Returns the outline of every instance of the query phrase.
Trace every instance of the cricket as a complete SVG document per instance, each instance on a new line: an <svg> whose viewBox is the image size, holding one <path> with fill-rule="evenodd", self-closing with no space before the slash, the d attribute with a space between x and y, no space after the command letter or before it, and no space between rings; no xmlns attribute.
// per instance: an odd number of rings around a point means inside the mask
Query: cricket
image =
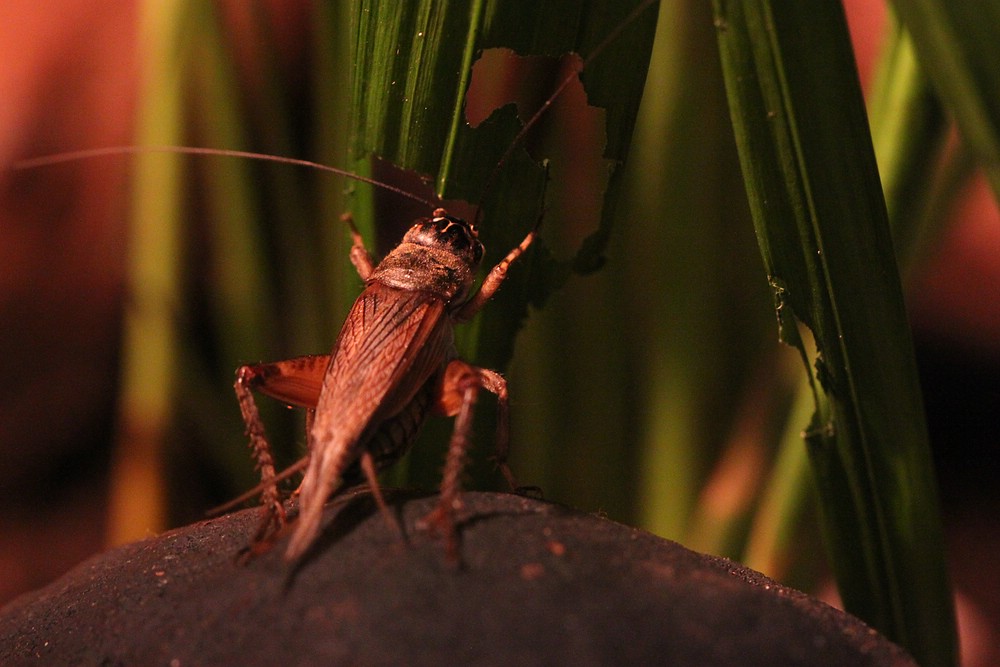
<svg viewBox="0 0 1000 667"><path fill-rule="evenodd" d="M377 263L348 214L343 221L352 240L349 258L364 284L328 354L314 354L273 362L242 365L237 369L234 389L261 484L220 509L225 510L259 494L262 516L249 550L264 552L291 529L284 556L290 563L301 559L315 543L323 528L323 509L328 499L339 491L366 482L386 523L403 536L403 529L387 505L378 482L378 473L398 461L411 447L424 421L433 414L454 418L436 506L420 526L444 540L448 559L458 562L457 514L461 509L461 478L471 441L474 409L482 390L494 395L497 403L496 463L512 492L522 491L509 465L509 399L506 379L497 371L472 365L459 357L454 342L454 328L478 314L502 286L512 266L531 248L542 219L488 272L477 289L473 287L485 253L476 224L451 215L445 209L392 186L336 168L297 159L220 149L175 146L154 148L134 146L80 151L24 161L21 168L106 154L157 151L241 157L315 167L393 191L426 204L431 214L415 221L397 245ZM290 467L278 473L255 393L306 410L306 455ZM574 72L558 83L551 95L525 123L493 171L486 189L517 145L579 73ZM279 483L301 472L297 516L288 516ZM645 0L582 61L581 69L619 35L623 28L656 2Z"/></svg>
<svg viewBox="0 0 1000 667"><path fill-rule="evenodd" d="M496 395L498 403L497 461L513 491L518 488L506 462L508 438L508 404L506 380L497 372L472 366L456 357L452 327L473 317L501 286L510 265L527 250L536 234L534 229L492 269L476 293L467 299L484 250L473 225L438 208L431 216L417 221L396 247L376 266L359 233L352 227L353 246L349 257L366 287L355 302L329 355L312 355L274 363L242 366L238 369L235 389L262 480L265 518L257 540L265 540L285 522L284 507L276 489L273 461L253 395L254 389L273 398L308 409L308 461L299 491L300 512L285 554L290 561L299 558L313 542L320 530L323 506L342 480L357 479L359 467L388 523L394 521L379 490L377 472L398 460L407 450L430 411L456 418L442 479L438 506L425 521L428 528L444 536L450 557L457 553L454 512L460 508L460 476L470 439L473 406L481 388Z"/></svg>

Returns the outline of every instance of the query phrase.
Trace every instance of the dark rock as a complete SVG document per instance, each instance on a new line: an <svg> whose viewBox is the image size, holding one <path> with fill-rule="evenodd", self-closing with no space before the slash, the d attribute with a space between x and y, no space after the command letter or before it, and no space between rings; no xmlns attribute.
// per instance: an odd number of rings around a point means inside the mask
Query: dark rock
<svg viewBox="0 0 1000 667"><path fill-rule="evenodd" d="M96 556L48 587L19 598L0 611L0 664L204 665L223 664L424 665L658 664L681 665L914 665L910 657L855 618L724 559L701 555L642 531L545 502L509 495L472 493L464 495L461 569L448 563L441 542L413 528L417 520L430 511L436 498L390 493L408 528L410 547L405 547L384 523L367 495L353 492L329 503L327 530L299 564L287 564L282 558L283 539L273 550L241 564L236 557L257 524L255 509L186 527Z"/></svg>

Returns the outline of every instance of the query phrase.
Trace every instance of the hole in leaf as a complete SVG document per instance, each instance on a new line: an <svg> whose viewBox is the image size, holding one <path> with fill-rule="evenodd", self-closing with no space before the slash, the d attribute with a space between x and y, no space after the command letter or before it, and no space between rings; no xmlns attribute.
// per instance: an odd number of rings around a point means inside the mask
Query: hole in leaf
<svg viewBox="0 0 1000 667"><path fill-rule="evenodd" d="M557 255L573 254L581 243L598 225L611 162L604 159L606 113L603 109L588 105L584 88L577 75L552 103L549 109L524 138L524 147L535 161L550 159L550 174L545 225L547 242ZM521 56L508 48L486 49L474 66L466 103L466 121L475 128L494 112L511 103L515 104L522 123L527 122L566 78L581 69L581 58L575 54L567 54L561 57Z"/></svg>

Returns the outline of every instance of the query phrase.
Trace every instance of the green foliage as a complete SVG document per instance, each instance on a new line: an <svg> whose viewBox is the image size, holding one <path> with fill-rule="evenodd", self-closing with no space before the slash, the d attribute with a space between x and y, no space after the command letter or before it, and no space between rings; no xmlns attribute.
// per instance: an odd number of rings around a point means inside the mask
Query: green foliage
<svg viewBox="0 0 1000 667"><path fill-rule="evenodd" d="M945 109L956 118L973 154L996 171L995 72L985 25L948 3L897 1L900 13L870 105L887 212L842 16L838 4L716 0L714 21L708 4L690 0L648 9L605 44L628 12L651 3L500 0L313 3L312 40L290 50L260 7L242 36L257 45L248 63L236 32L204 2L181 6L177 48L166 74L143 105L151 116L177 109L178 95L189 95L188 116L140 126L139 141L240 148L310 159L382 178L389 174L414 191L424 178L450 207L483 205L479 226L492 266L542 218L542 237L479 319L459 331L461 353L479 365L509 371L514 425L514 467L523 482L540 485L552 499L633 522L702 550L742 558L776 576L808 588L816 550L796 551L811 536L813 483L834 571L847 607L904 645L926 664L947 664L954 658L950 600L944 577L936 495L894 248L905 273L939 223L969 163L967 151L947 151ZM327 351L358 288L339 214L350 208L370 247L387 250L414 216L367 186L284 166L201 157L187 162L192 187L187 197L175 192L173 172L139 174L135 225L157 225L167 242L133 246L138 263L172 277L169 313L156 312L158 336L129 332L124 403L134 387L155 388L159 423L173 414L183 430L172 459L231 471L227 495L252 483L241 423L228 387L237 364ZM481 55L496 48L550 58L541 69L572 52L587 60L583 76L587 103L600 108L597 135L563 134L575 118L594 112L577 101L555 126L544 119L501 161L534 108L504 103L546 98L565 75L539 76L518 93L500 92L498 108L475 128L466 123L466 103L475 72L493 86L501 77ZM434 486L451 424L430 424L411 458L392 473L395 483ZM302 452L302 424L277 407L264 417L285 463ZM477 450L490 451L492 401L482 398ZM481 461L471 466L478 489L499 480ZM586 151L605 155L597 177L584 176ZM782 339L798 348L789 360L773 342L775 310ZM209 212L203 224L181 207L191 202ZM178 140L179 123L192 133Z"/></svg>
<svg viewBox="0 0 1000 667"><path fill-rule="evenodd" d="M978 3L952 2L945 0L895 0L893 4L903 24L913 37L914 46L921 65L940 97L954 117L965 141L986 173L996 195L1000 197L1000 71L996 66L998 51L995 28L1000 22L1000 4L991 1Z"/></svg>
<svg viewBox="0 0 1000 667"><path fill-rule="evenodd" d="M824 528L845 606L909 648L923 664L951 664L955 657L953 615L945 568L937 495L912 347L883 197L845 22L839 3L719 2L715 6L724 69L738 145L760 247L774 293L782 339L806 352L796 330L801 322L815 337L814 415L805 436L820 496Z"/></svg>
<svg viewBox="0 0 1000 667"><path fill-rule="evenodd" d="M443 199L462 199L482 208L480 234L488 252L484 265L492 265L519 242L540 217L547 174L537 159L530 158L518 138L522 125L514 104L501 107L476 129L469 125L464 115L473 62L484 49L506 48L521 56L577 53L586 59L597 47L603 51L584 77L589 100L608 109L606 157L614 161L612 173L625 158L642 89L655 20L652 10L625 26L625 34L603 47L610 26L619 25L629 12L650 2L591 3L587 5L561 2L445 2L426 0L412 3L358 3L353 29L356 69L353 89L355 115L354 152L359 158L372 155L431 178ZM530 276L525 270L514 275L485 314L485 323L473 329L477 339L462 341L465 353L486 366L504 368L510 359L514 337L527 313L526 299L539 303L564 282L572 267L598 264L607 241L613 208L609 203L600 228L585 241L576 261L558 261L546 252L544 239L536 245ZM618 180L613 178L606 202L617 200Z"/></svg>

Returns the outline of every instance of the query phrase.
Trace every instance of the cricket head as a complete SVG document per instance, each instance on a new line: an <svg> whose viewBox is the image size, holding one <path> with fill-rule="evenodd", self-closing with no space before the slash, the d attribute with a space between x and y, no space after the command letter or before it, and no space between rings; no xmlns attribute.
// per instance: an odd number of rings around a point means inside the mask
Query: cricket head
<svg viewBox="0 0 1000 667"><path fill-rule="evenodd" d="M480 241L474 225L462 219L449 215L443 208L437 208L430 217L419 220L408 230L403 239L403 243L408 243L449 252L459 258L471 269L475 269L483 259L484 247Z"/></svg>

